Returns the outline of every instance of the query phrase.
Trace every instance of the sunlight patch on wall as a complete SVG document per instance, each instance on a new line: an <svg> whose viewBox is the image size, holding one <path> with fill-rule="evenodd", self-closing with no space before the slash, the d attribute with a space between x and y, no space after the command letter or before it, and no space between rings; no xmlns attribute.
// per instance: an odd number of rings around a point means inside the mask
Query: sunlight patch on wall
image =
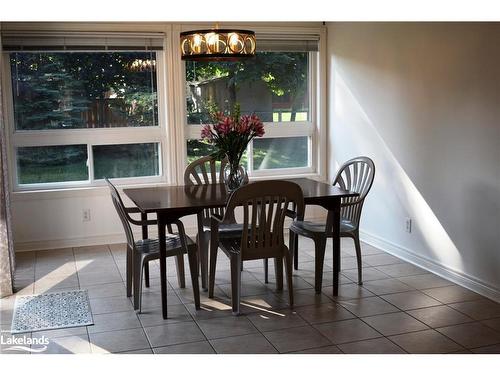
<svg viewBox="0 0 500 375"><path fill-rule="evenodd" d="M461 254L432 210L382 138L371 120L342 77L337 68L333 68L333 94L331 106L334 110L332 121L334 134L333 139L334 144L335 162L342 162L349 158L363 154L373 158L376 166L376 174L373 190L367 199L371 218L377 217L377 221L389 213L399 213L401 217L388 218L387 223L395 236L401 236L400 231L404 234L403 225L398 225L405 215L412 218L417 225L413 228L425 242L427 249L433 253L436 258L453 269L463 269ZM394 199L383 199L388 194L393 194L399 202L393 203Z"/></svg>

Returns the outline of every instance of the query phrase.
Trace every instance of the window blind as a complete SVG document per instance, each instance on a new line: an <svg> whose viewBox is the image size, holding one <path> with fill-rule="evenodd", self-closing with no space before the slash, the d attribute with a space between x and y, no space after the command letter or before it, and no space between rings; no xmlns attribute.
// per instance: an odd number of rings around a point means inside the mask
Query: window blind
<svg viewBox="0 0 500 375"><path fill-rule="evenodd" d="M164 33L112 33L78 32L2 32L2 40L3 50L8 52L15 51L124 51L138 51L159 50L163 50L164 37Z"/></svg>
<svg viewBox="0 0 500 375"><path fill-rule="evenodd" d="M270 51L279 52L312 52L319 51L319 35L282 35L260 34L256 33L256 39L257 51L272 52Z"/></svg>

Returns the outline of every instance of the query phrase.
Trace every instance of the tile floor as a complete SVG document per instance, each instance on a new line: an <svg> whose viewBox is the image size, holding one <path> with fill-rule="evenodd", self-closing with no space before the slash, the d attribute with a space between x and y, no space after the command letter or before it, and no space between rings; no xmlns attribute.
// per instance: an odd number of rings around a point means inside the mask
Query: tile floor
<svg viewBox="0 0 500 375"><path fill-rule="evenodd" d="M174 261L168 260L168 320L162 320L159 281L159 267L156 261L151 267L151 288L143 290L143 314L135 314L131 300L125 296L125 246L117 244L20 253L17 258L16 286L19 294L41 293L55 290L80 288L88 290L95 323L91 326L24 334L33 337L47 336L50 340L47 353L329 353L500 353L500 305L366 244L362 244L365 285L358 286L353 244L348 240L342 241L342 272L339 296L332 296L332 255L327 250L322 295L314 294L314 272L313 243L300 238L299 267L294 276L295 304L293 310L288 307L287 292L276 292L273 275L269 284L263 284L262 261L245 262L242 278L242 316L232 317L230 303L230 276L228 259L221 253L218 260L215 299L207 299L207 292L202 292L202 310L195 311L188 276L186 289L178 289ZM0 300L2 336L8 336L15 296Z"/></svg>

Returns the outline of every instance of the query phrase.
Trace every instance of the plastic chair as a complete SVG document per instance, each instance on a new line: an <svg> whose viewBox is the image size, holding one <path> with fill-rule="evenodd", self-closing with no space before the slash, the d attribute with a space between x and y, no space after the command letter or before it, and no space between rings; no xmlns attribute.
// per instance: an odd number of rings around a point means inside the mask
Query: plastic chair
<svg viewBox="0 0 500 375"><path fill-rule="evenodd" d="M342 198L340 215L341 219L340 226L340 237L351 237L354 241L356 251L358 271L358 284L362 286L362 273L361 250L359 235L359 227L362 209L366 197L370 190L374 180L375 172L375 166L372 160L367 157L358 157L347 161L342 165L337 173L333 184L345 190L358 193L358 197ZM330 212L327 217L326 224L307 221L297 222L292 223L290 230L290 236L294 238L294 268L298 270L298 234L313 239L315 246L315 288L317 293L321 293L322 281L322 276L326 243L328 237L332 237L332 229L333 219Z"/></svg>
<svg viewBox="0 0 500 375"><path fill-rule="evenodd" d="M127 243L126 272L126 281L127 297L131 297L131 290L133 285L134 309L141 311L141 302L143 271L148 262L160 257L159 243L158 239L146 239L135 241L131 228L130 223L141 226L157 224L156 220L136 220L129 216L129 212L137 212L137 210L125 207L117 189L106 177L105 179L110 189L113 204L121 221L126 235ZM196 245L185 233L184 227L181 221L177 220L174 224L178 227L178 233L173 233L171 225L167 225L169 234L167 235L166 254L167 257L176 256L176 262L179 287L185 288L185 283L184 260L183 255L187 253L189 260L193 285L194 294L199 296L199 289L195 287L197 283L196 253L197 249Z"/></svg>
<svg viewBox="0 0 500 375"><path fill-rule="evenodd" d="M224 182L224 168L227 163L227 159L223 159L220 163L220 168L217 172L217 160L211 156L206 156L191 162L186 168L184 174L184 185L205 185ZM224 215L224 208L217 208L205 209L201 215L201 222L197 223L203 227L201 238L196 237L199 242L201 251L199 255L199 262L201 267L202 281L205 282L204 274L206 276L208 265L208 246L210 238L210 218L212 214ZM241 226L235 225L234 219L226 225L221 225L219 229L221 237L239 237L241 234ZM248 182L248 177L245 173L245 181Z"/></svg>
<svg viewBox="0 0 500 375"><path fill-rule="evenodd" d="M226 207L224 216L212 214L211 219L210 264L209 297L213 298L214 292L217 255L219 247L230 258L231 274L232 304L232 313L238 315L240 311L241 279L241 271L242 261L274 258L277 284L277 290L283 290L283 260L285 260L286 271L290 305L293 306L292 263L292 253L284 242L283 228L285 217L303 220L304 210L304 200L301 188L293 182L277 180L252 183L239 188L230 197ZM234 218L234 211L237 206L242 206L243 218L241 229L241 236L237 238L224 238L219 235L219 228L226 223ZM290 204L294 210L289 209Z"/></svg>

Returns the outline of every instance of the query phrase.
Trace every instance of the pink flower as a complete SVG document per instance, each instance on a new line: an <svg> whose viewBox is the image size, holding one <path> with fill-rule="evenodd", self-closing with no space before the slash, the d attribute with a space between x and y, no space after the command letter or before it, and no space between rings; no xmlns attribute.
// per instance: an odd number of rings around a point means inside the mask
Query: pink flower
<svg viewBox="0 0 500 375"><path fill-rule="evenodd" d="M217 125L213 126L217 133L221 134L222 135L226 135L232 130L233 126L233 122L232 118L228 117L223 117L222 121L220 121Z"/></svg>
<svg viewBox="0 0 500 375"><path fill-rule="evenodd" d="M206 139L210 140L213 138L213 134L210 125L204 125L202 128L201 133L201 137L202 139Z"/></svg>
<svg viewBox="0 0 500 375"><path fill-rule="evenodd" d="M239 124L238 129L237 128L239 134L245 134L249 133L251 129L250 126L250 117L245 115L241 117Z"/></svg>
<svg viewBox="0 0 500 375"><path fill-rule="evenodd" d="M261 121L258 116L254 115L251 115L249 119L249 125L254 134L258 137L262 137L265 133L264 127L262 122Z"/></svg>

